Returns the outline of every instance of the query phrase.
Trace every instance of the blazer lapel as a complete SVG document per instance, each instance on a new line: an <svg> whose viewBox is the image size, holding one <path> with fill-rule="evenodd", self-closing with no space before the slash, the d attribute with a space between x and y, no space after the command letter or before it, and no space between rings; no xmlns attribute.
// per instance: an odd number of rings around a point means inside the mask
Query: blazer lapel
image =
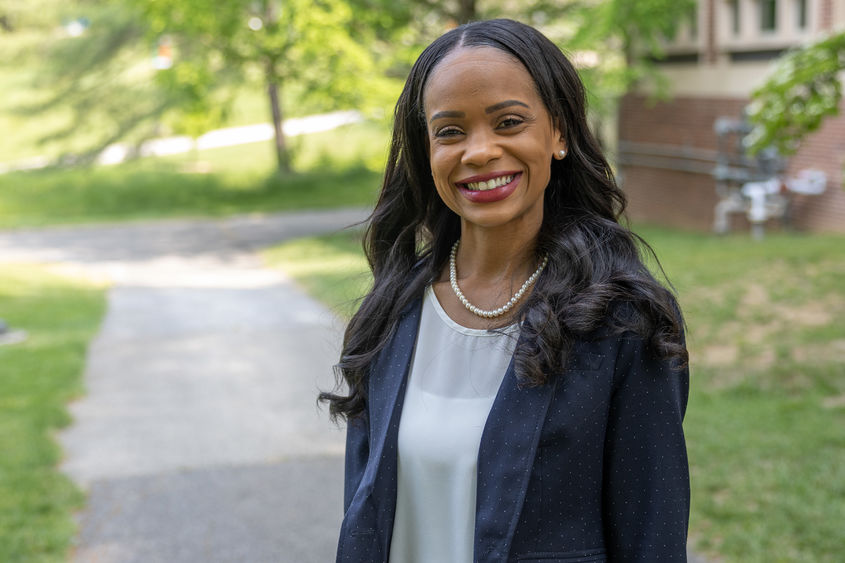
<svg viewBox="0 0 845 563"><path fill-rule="evenodd" d="M376 464L368 468L373 500L376 507L376 529L383 558L386 560L392 533L397 492L397 454L398 432L411 358L415 346L419 323L422 299L416 299L408 308L398 324L395 334L380 356L370 375L369 394L370 423L371 428L370 458Z"/></svg>
<svg viewBox="0 0 845 563"><path fill-rule="evenodd" d="M506 561L526 493L544 420L558 379L553 377L550 382L541 386L523 387L518 383L512 360L489 415L482 435L478 461L474 559L477 563Z"/></svg>

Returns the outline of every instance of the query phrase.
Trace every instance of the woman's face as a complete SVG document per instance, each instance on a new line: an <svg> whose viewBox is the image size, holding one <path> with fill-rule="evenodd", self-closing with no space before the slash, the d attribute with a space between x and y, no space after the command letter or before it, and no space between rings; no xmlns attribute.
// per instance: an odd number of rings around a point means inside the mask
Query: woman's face
<svg viewBox="0 0 845 563"><path fill-rule="evenodd" d="M424 89L423 101L427 127L430 166L437 192L447 206L462 218L462 226L488 228L511 227L537 233L542 222L544 193L550 179L550 165L555 154L566 146L536 90L533 79L521 63L503 51L489 47L457 48L447 55L433 70Z"/></svg>

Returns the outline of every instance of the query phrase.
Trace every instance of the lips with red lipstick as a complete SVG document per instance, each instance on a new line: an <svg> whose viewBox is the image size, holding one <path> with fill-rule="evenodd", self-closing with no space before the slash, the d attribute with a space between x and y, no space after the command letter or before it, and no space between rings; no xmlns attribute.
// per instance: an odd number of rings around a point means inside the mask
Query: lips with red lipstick
<svg viewBox="0 0 845 563"><path fill-rule="evenodd" d="M471 201L482 203L499 201L508 197L517 187L523 173L516 171L505 171L473 176L461 180L456 183L461 194Z"/></svg>

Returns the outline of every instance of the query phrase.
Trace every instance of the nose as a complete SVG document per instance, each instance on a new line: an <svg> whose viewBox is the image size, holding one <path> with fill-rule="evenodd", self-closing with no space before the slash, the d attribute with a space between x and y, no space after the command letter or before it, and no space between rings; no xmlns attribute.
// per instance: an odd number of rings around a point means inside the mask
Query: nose
<svg viewBox="0 0 845 563"><path fill-rule="evenodd" d="M465 148L462 157L462 163L471 166L481 167L500 157L502 153L501 149L493 132L485 130L477 130L467 135L465 142Z"/></svg>

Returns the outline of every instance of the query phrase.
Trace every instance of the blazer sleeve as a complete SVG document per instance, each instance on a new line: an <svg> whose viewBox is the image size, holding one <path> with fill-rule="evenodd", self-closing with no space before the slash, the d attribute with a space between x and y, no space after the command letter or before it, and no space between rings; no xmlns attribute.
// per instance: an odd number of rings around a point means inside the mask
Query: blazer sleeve
<svg viewBox="0 0 845 563"><path fill-rule="evenodd" d="M686 561L686 546L689 512L689 470L682 425L688 399L689 385L689 368L674 368L654 355L638 337L622 337L614 370L614 389L610 403L603 474L603 503L605 538L610 562L641 562Z"/></svg>
<svg viewBox="0 0 845 563"><path fill-rule="evenodd" d="M357 489L361 481L367 464L369 453L369 417L367 409L363 413L347 421L344 481L344 513L347 512Z"/></svg>

